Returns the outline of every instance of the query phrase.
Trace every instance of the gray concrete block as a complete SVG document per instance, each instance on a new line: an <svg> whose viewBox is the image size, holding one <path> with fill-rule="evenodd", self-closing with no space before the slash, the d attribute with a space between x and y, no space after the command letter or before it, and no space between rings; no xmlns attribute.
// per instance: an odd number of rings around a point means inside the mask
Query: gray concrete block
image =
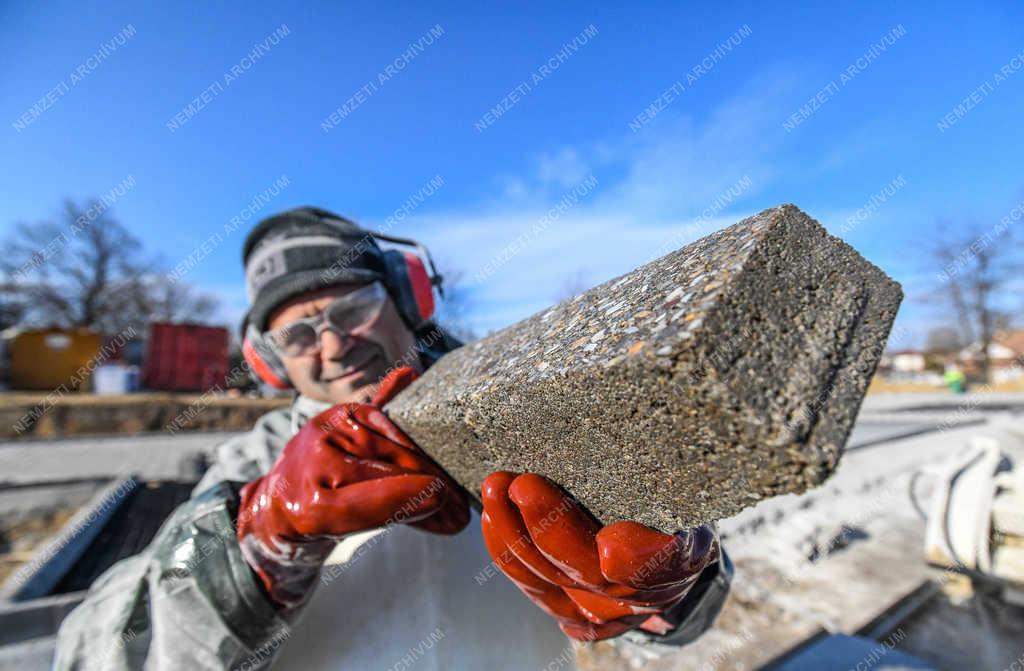
<svg viewBox="0 0 1024 671"><path fill-rule="evenodd" d="M835 468L883 348L903 294L900 286L797 208L785 204L751 217L446 356L385 409L389 415L475 496L486 474L499 469L545 474L563 486L605 523L629 518L668 531L730 516L766 497L805 490L823 482Z"/></svg>

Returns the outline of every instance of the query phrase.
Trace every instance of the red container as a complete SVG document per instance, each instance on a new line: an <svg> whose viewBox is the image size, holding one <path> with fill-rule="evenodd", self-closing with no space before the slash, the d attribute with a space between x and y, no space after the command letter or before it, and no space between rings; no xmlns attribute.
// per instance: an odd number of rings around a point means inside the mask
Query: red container
<svg viewBox="0 0 1024 671"><path fill-rule="evenodd" d="M142 383L146 388L165 391L207 391L215 388L224 389L228 366L228 331L224 328L189 324L151 323L144 361Z"/></svg>

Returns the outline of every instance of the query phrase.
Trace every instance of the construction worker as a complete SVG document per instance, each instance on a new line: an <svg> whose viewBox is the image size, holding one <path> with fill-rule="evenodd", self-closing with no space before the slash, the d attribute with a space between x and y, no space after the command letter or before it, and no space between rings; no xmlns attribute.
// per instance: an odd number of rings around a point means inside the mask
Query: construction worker
<svg viewBox="0 0 1024 671"><path fill-rule="evenodd" d="M440 282L428 257L381 247L376 239L406 242L364 230L335 214L315 208L297 208L263 220L248 235L243 252L250 309L243 322L243 350L252 369L268 384L297 391L292 407L264 414L251 431L218 446L214 463L188 501L171 514L146 550L109 568L60 627L55 664L56 669L264 669L408 669L412 667L466 669L571 669L575 664L566 636L583 641L606 639L653 653L690 642L711 624L725 596L731 569L711 526L669 535L627 521L602 528L569 494L539 475L498 472L484 482L482 516L471 510L467 494L388 419L380 407L458 342L432 321L433 287Z"/></svg>
<svg viewBox="0 0 1024 671"><path fill-rule="evenodd" d="M946 384L952 393L957 394L963 394L966 390L966 377L962 370L955 364L947 364L943 377Z"/></svg>

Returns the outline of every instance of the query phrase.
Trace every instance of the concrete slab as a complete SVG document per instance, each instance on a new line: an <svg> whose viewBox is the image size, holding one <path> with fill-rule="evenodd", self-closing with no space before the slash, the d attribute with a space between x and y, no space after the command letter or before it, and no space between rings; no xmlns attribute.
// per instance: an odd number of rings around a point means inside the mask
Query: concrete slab
<svg viewBox="0 0 1024 671"><path fill-rule="evenodd" d="M238 432L181 432L174 435L166 433L8 442L0 442L0 486L69 482L137 476L141 479L178 480L198 479L202 473L201 465L203 456L211 454L217 445L235 436Z"/></svg>
<svg viewBox="0 0 1024 671"><path fill-rule="evenodd" d="M543 473L563 485L604 522L631 519L668 531L732 515L762 499L819 485L835 467L883 347L902 295L898 285L792 204L765 211L446 356L386 408L391 417L473 494L489 472L502 469Z"/></svg>

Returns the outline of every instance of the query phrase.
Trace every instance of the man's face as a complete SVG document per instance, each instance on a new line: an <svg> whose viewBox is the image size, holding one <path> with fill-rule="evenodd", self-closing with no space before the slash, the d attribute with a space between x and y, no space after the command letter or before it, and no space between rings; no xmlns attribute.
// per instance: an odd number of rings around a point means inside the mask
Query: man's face
<svg viewBox="0 0 1024 671"><path fill-rule="evenodd" d="M420 370L420 362L415 350L415 337L398 313L390 295L378 315L352 334L342 334L328 327L321 330L319 352L297 356L282 356L282 362L295 389L308 397L328 403L365 402L370 401L384 375L395 367L408 365ZM267 330L277 329L296 320L316 316L337 299L361 287L359 285L342 285L308 292L295 297L277 308L271 315Z"/></svg>

